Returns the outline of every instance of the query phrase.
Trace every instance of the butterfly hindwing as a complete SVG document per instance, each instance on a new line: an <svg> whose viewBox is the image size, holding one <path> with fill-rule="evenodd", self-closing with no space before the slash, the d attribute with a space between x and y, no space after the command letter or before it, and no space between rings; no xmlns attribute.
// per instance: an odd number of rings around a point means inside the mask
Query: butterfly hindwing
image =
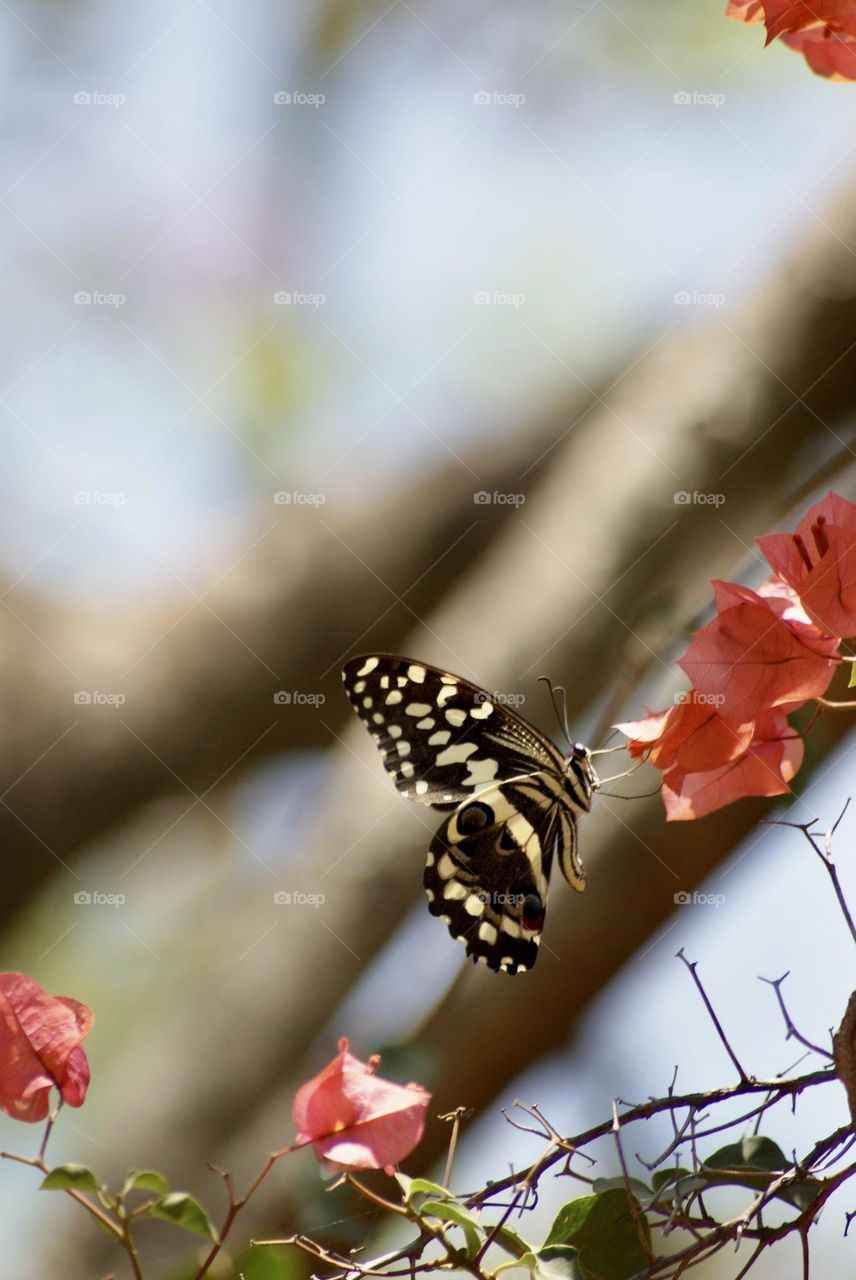
<svg viewBox="0 0 856 1280"><path fill-rule="evenodd" d="M391 655L368 655L350 660L343 669L343 680L352 705L375 739L387 769L400 792L422 803L447 809L490 785L543 768L561 772L563 760L550 741L516 714L474 684L430 665Z"/></svg>
<svg viewBox="0 0 856 1280"><path fill-rule="evenodd" d="M554 852L564 839L576 840L575 817L559 801L546 805L537 778L522 778L483 790L455 809L434 837L429 851L423 880L431 912L446 921L451 936L465 944L469 956L493 969L513 973L531 969L537 957L545 917L547 893Z"/></svg>

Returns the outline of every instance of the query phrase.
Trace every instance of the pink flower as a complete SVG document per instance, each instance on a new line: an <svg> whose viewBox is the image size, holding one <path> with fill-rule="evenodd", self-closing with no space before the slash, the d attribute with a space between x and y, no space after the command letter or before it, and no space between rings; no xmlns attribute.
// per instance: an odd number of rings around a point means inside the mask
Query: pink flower
<svg viewBox="0 0 856 1280"><path fill-rule="evenodd" d="M311 1144L318 1158L344 1169L382 1169L391 1174L395 1165L408 1155L421 1139L424 1130L425 1114L431 1095L417 1084L399 1085L374 1074L380 1058L376 1055L364 1062L349 1053L349 1041L345 1037L339 1041L339 1054L317 1075L298 1090L293 1104L293 1117L299 1144Z"/></svg>
<svg viewBox="0 0 856 1280"><path fill-rule="evenodd" d="M721 716L708 700L701 697L696 690L689 690L681 701L665 712L650 714L646 719L614 725L630 739L628 749L631 756L638 758L646 755L649 762L664 772L676 766L688 771L707 770L733 760L745 752L754 737L754 722L738 723Z"/></svg>
<svg viewBox="0 0 856 1280"><path fill-rule="evenodd" d="M30 1122L42 1121L48 1114L50 1089L57 1088L63 1101L74 1108L83 1105L89 1081L89 1066L81 1043L93 1025L93 1014L88 1007L71 998L50 996L31 978L23 973L0 973L0 1109L11 1117Z"/></svg>
<svg viewBox="0 0 856 1280"><path fill-rule="evenodd" d="M757 539L759 546L776 574L788 584L798 596L809 618L826 633L841 637L856 637L856 506L832 492L810 510L797 527L795 534L775 534Z"/></svg>
<svg viewBox="0 0 856 1280"><path fill-rule="evenodd" d="M799 704L825 693L837 665L838 638L825 634L812 624L793 620L793 599L762 595L736 584L714 581L718 614L707 626L693 633L693 641L679 664L699 691L715 701L722 715L741 724L756 719L764 710L788 704Z"/></svg>
<svg viewBox="0 0 856 1280"><path fill-rule="evenodd" d="M783 711L776 709L762 714L756 723L752 742L742 753L729 762L710 769L691 772L677 765L663 775L662 794L668 820L689 820L704 816L745 796L773 796L790 792L789 784L801 765L804 751L802 739L792 730Z"/></svg>

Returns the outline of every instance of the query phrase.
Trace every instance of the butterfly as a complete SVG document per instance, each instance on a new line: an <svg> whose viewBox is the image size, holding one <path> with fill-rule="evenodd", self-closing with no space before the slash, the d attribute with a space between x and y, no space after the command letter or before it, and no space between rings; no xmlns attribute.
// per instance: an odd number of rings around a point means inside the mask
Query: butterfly
<svg viewBox="0 0 856 1280"><path fill-rule="evenodd" d="M576 742L567 757L544 735L492 695L463 678L413 659L376 653L351 659L341 671L346 691L357 714L372 735L398 790L410 799L448 814L430 844L423 881L431 913L445 921L453 938L464 943L472 960L513 975L531 969L537 958L545 917L547 892L554 858L571 887L582 892L586 878L577 843L577 818L590 811L593 795L599 785L588 747Z"/></svg>

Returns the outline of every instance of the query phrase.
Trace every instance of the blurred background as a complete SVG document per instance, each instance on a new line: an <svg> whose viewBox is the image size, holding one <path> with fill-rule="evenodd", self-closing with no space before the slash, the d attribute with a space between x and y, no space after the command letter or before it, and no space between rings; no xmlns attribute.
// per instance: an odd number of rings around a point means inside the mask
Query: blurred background
<svg viewBox="0 0 856 1280"><path fill-rule="evenodd" d="M446 0L306 0L285 6L203 0L142 6L16 0L2 7L2 373L0 789L0 963L93 1007L92 1089L82 1112L64 1112L51 1151L111 1177L152 1165L221 1214L221 1189L206 1160L249 1178L269 1150L290 1142L292 1092L349 1037L360 1056L384 1050L384 1071L433 1089L436 1114L469 1105L456 1181L470 1189L541 1152L499 1114L520 1096L569 1134L609 1116L612 1098L639 1099L666 1089L677 1063L682 1088L728 1083L732 1071L675 951L687 948L748 1070L772 1075L796 1061L765 978L791 971L786 994L801 1031L822 1042L854 986L847 936L825 878L797 831L756 826L762 815L833 823L853 785L848 716L816 725L796 796L783 806L745 801L698 824L665 824L659 799L601 800L581 831L590 884L581 899L555 883L539 969L515 980L474 968L425 909L420 870L435 817L397 798L340 689L342 659L373 648L408 653L518 697L527 718L555 733L540 674L568 685L573 735L602 746L611 722L668 704L685 682L674 663L710 605L710 577L761 580L754 537L787 527L829 486L856 499L853 407L856 340L856 88L816 80L799 57L706 5L627 0L456 5ZM0 1167L0 1257L15 1280L125 1275L107 1242L58 1199L46 1206L25 1169ZM364 1208L328 1195L307 1152L281 1166L240 1224L234 1243L308 1230L345 1246L372 1239ZM767 1131L788 1152L846 1122L845 1093L831 1085ZM820 1271L842 1272L845 1203L831 1202L814 1242ZM188 1243L152 1229L143 1246L150 1275L180 1280ZM434 1118L407 1171L437 1172L449 1126ZM519 1228L536 1238L574 1186L545 1179L538 1213ZM40 1133L0 1117L0 1147L35 1151ZM843 884L856 899L851 817L838 831ZM798 1265L789 1243L752 1273L770 1278ZM263 1276L305 1276L305 1263L282 1251ZM701 887L721 903L677 906L675 896ZM610 789L638 795L657 781L643 772ZM729 1254L701 1275L731 1276L742 1260Z"/></svg>

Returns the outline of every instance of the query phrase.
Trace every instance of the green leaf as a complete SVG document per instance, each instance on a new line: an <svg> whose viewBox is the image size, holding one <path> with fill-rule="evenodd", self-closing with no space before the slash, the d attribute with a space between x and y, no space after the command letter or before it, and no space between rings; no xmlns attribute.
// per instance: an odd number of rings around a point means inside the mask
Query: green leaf
<svg viewBox="0 0 856 1280"><path fill-rule="evenodd" d="M767 1137L755 1135L723 1147L704 1161L705 1166L712 1169L742 1169L747 1168L781 1173L790 1167L792 1163L777 1144Z"/></svg>
<svg viewBox="0 0 856 1280"><path fill-rule="evenodd" d="M686 1177L690 1176L690 1171L680 1167L671 1167L673 1168L657 1170L652 1176L652 1187L656 1193L663 1187L672 1181L677 1182Z"/></svg>
<svg viewBox="0 0 856 1280"><path fill-rule="evenodd" d="M411 1204L417 1195L427 1196L433 1199L454 1199L453 1194L446 1188L427 1179L419 1177L413 1178L401 1173L396 1173L396 1178L404 1194L406 1203Z"/></svg>
<svg viewBox="0 0 856 1280"><path fill-rule="evenodd" d="M648 1258L641 1242L633 1216L633 1209L639 1210L638 1202L628 1196L624 1186L606 1190L602 1193L579 1198L566 1204L558 1213L544 1245L571 1244L578 1248L580 1265L585 1280L624 1280L647 1267ZM648 1239L648 1224L642 1216L643 1231Z"/></svg>
<svg viewBox="0 0 856 1280"><path fill-rule="evenodd" d="M617 1189L626 1192L628 1182L632 1193L640 1204L646 1204L652 1199L652 1191L645 1183L640 1180L632 1178L625 1180L623 1176L609 1178L599 1178L594 1180L592 1187L594 1194L601 1195L608 1191Z"/></svg>
<svg viewBox="0 0 856 1280"><path fill-rule="evenodd" d="M580 1265L579 1251L575 1248L564 1244L542 1246L539 1250L529 1252L520 1259L520 1263L530 1270L534 1280L586 1280L586 1276Z"/></svg>
<svg viewBox="0 0 856 1280"><path fill-rule="evenodd" d="M708 1169L719 1176L708 1181L717 1184L725 1183L749 1187L754 1190L764 1190L777 1176L792 1168L792 1163L777 1144L767 1137L754 1135L722 1148L706 1159L700 1173L703 1177ZM820 1186L818 1179L809 1177L791 1186L782 1188L777 1194L778 1198L801 1209L807 1208L817 1196Z"/></svg>
<svg viewBox="0 0 856 1280"><path fill-rule="evenodd" d="M856 686L856 663L850 665L850 675L848 683L848 687L852 687Z"/></svg>
<svg viewBox="0 0 856 1280"><path fill-rule="evenodd" d="M483 1243L483 1230L476 1219L458 1203L450 1201L427 1200L420 1207L418 1211L421 1217L435 1218L449 1222L460 1227L465 1235L467 1257L472 1260L478 1253Z"/></svg>
<svg viewBox="0 0 856 1280"><path fill-rule="evenodd" d="M654 1193L650 1205L658 1200L676 1201L683 1202L711 1184L711 1178L704 1176L704 1171L694 1174L682 1167L656 1171L652 1178Z"/></svg>
<svg viewBox="0 0 856 1280"><path fill-rule="evenodd" d="M167 1195L169 1190L166 1178L158 1172L153 1170L133 1170L129 1171L120 1195L125 1196L133 1190L147 1191L155 1194L160 1197Z"/></svg>
<svg viewBox="0 0 856 1280"><path fill-rule="evenodd" d="M80 1164L67 1163L56 1167L46 1176L41 1184L40 1189L45 1190L64 1190L73 1189L98 1193L99 1185L95 1176L91 1170Z"/></svg>
<svg viewBox="0 0 856 1280"><path fill-rule="evenodd" d="M247 1280L289 1280L302 1274L299 1264L276 1247L267 1246L250 1248L239 1257L233 1265L235 1276Z"/></svg>
<svg viewBox="0 0 856 1280"><path fill-rule="evenodd" d="M163 1197L153 1204L149 1212L152 1217L171 1222L175 1225L216 1242L217 1233L210 1219L200 1204L187 1193L173 1192Z"/></svg>
<svg viewBox="0 0 856 1280"><path fill-rule="evenodd" d="M516 1232L504 1226L499 1228L494 1236L494 1243L501 1247L514 1256L520 1259L530 1251L530 1247Z"/></svg>

